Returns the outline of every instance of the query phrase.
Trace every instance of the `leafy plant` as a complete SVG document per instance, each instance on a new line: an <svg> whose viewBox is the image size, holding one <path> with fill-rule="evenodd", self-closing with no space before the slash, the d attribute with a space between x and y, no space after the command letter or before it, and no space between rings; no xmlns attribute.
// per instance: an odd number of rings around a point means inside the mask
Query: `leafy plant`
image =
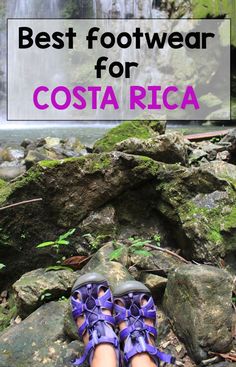
<svg viewBox="0 0 236 367"><path fill-rule="evenodd" d="M119 243L119 242L114 244L116 248L115 249L110 255L110 260L113 261L119 260L126 252L127 259L128 258L132 255L146 256L144 257L153 256L150 252L145 249L145 245L149 244L152 241L148 240L144 240L139 238L134 238L132 237L128 239L125 244Z"/></svg>
<svg viewBox="0 0 236 367"><path fill-rule="evenodd" d="M107 236L101 235L99 235L95 237L92 234L88 233L86 234L84 234L83 237L84 238L86 239L89 245L92 250L97 250L100 246L103 241Z"/></svg>
<svg viewBox="0 0 236 367"><path fill-rule="evenodd" d="M0 263L0 271L6 267L4 264Z"/></svg>
<svg viewBox="0 0 236 367"><path fill-rule="evenodd" d="M158 234L157 234L153 236L153 241L154 241L156 246L159 247L161 246L161 236Z"/></svg>
<svg viewBox="0 0 236 367"><path fill-rule="evenodd" d="M54 248L56 249L56 253L59 254L61 247L67 246L71 243L70 242L68 239L69 237L73 235L76 230L74 227L73 229L71 229L65 233L59 236L59 238L54 241L49 241L41 243L35 247L38 248L42 248L49 247Z"/></svg>

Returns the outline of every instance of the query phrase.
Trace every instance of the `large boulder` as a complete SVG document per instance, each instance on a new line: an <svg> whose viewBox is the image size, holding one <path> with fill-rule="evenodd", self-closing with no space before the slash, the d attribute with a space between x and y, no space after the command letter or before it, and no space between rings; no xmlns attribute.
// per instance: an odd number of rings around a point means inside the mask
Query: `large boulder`
<svg viewBox="0 0 236 367"><path fill-rule="evenodd" d="M236 254L236 217L235 204L236 200L235 181L235 166L229 164L224 162L215 162L200 166L202 168L192 168L190 169L180 168L178 172L170 171L166 171L162 176L157 174L157 182L156 188L159 198L156 202L156 206L159 210L172 226L172 229L175 234L178 245L182 250L184 255L188 258L203 261L210 261L214 263L219 263L221 257L223 258L228 254Z"/></svg>
<svg viewBox="0 0 236 367"><path fill-rule="evenodd" d="M12 276L18 276L32 269L51 264L53 260L51 251L47 249L40 250L35 248L38 243L55 239L70 228L75 228L93 211L97 210L130 188L137 187L143 182L151 180L162 165L146 157L133 156L118 152L113 153L92 154L85 157L56 161L43 161L28 171L25 175L15 182L0 189L0 206L6 206L13 203L42 197L42 201L20 206L16 208L10 208L0 213L0 258L7 265L1 276L1 282L10 281ZM71 242L71 246L65 248L67 255L71 256L77 252L74 246L79 237L75 235Z"/></svg>
<svg viewBox="0 0 236 367"><path fill-rule="evenodd" d="M44 269L37 269L25 274L17 281L13 285L13 290L16 302L17 309L18 313L21 317L26 317L35 310L42 305L45 301L52 300L56 300L63 296L68 296L73 285L78 276L78 273L71 271L67 270L51 271L47 271Z"/></svg>
<svg viewBox="0 0 236 367"><path fill-rule="evenodd" d="M126 121L117 126L106 133L105 136L98 140L94 145L94 152L106 152L114 150L116 144L120 142L129 138L133 138L146 139L150 138L157 134L164 134L166 126L166 121Z"/></svg>
<svg viewBox="0 0 236 367"><path fill-rule="evenodd" d="M208 352L217 352L224 353L230 350L232 342L232 331L231 333L233 311L231 302L233 282L228 273L220 269L208 266L184 265L177 269L169 275L164 301L165 309L179 338L184 342L191 357L198 363L208 358Z"/></svg>
<svg viewBox="0 0 236 367"><path fill-rule="evenodd" d="M66 339L64 333L64 317L67 304L64 300L63 302L52 302L43 306L18 325L11 327L0 334L0 367L14 366L21 367L31 367L32 365L36 367L71 367L71 362L75 357L78 351L82 352L82 345L76 341L71 342Z"/></svg>
<svg viewBox="0 0 236 367"><path fill-rule="evenodd" d="M179 163L186 164L188 156L187 151L187 147L188 141L184 139L183 135L176 133L169 133L162 135L158 136L145 140L140 139L136 138L130 138L121 142L116 144L115 149L116 150L131 154L135 154L149 157L155 160L168 163Z"/></svg>

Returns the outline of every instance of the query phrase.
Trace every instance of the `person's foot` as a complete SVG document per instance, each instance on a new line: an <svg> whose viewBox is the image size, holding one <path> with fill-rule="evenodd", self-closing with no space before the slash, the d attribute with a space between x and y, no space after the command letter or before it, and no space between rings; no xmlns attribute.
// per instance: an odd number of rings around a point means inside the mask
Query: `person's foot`
<svg viewBox="0 0 236 367"><path fill-rule="evenodd" d="M141 367L145 366L152 367L156 366L160 359L168 363L173 363L174 359L170 356L160 352L155 346L155 340L157 336L157 331L155 327L156 321L156 310L153 299L149 290L144 284L136 281L130 281L120 285L114 292L115 304L114 304L116 324L117 324L120 330L120 341L121 341L124 353L124 358L126 365L132 365L132 367Z"/></svg>
<svg viewBox="0 0 236 367"><path fill-rule="evenodd" d="M85 345L85 352L82 358L76 360L74 365L80 365L88 358L90 359L90 363L93 365L99 366L101 358L103 362L102 366L116 366L116 353L118 356L118 340L114 330L114 320L112 316L113 304L112 295L108 283L102 275L95 273L89 273L79 278L76 282L72 290L71 301L73 317L78 327L78 333ZM104 364L104 352L106 356L105 361L110 361Z"/></svg>

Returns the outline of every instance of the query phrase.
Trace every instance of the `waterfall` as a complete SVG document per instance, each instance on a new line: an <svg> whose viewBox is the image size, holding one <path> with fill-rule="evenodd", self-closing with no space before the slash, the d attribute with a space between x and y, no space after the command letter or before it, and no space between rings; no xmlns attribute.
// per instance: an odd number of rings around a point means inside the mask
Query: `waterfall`
<svg viewBox="0 0 236 367"><path fill-rule="evenodd" d="M94 8L96 5L96 13L98 17L103 18L162 18L166 17L166 13L161 11L159 7L161 1L145 0L93 0Z"/></svg>
<svg viewBox="0 0 236 367"><path fill-rule="evenodd" d="M61 15L61 7L64 0L8 0L4 0L0 5L5 11L5 17L2 17L0 24L0 41L1 45L0 56L0 123L5 120L5 112L6 108L5 104L6 96L6 63L5 65L6 57L6 31L5 26L7 18L59 18Z"/></svg>
<svg viewBox="0 0 236 367"><path fill-rule="evenodd" d="M36 0L8 0L7 5L7 11L8 17L17 18L22 18L20 17L29 18L45 18L43 17L52 18L56 18L60 16L60 4L61 0L52 0L48 1Z"/></svg>

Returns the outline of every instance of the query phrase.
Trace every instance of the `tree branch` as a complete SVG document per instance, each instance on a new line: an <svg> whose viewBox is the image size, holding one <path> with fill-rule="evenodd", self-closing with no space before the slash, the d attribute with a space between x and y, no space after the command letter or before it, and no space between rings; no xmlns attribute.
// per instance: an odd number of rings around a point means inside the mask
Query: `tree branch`
<svg viewBox="0 0 236 367"><path fill-rule="evenodd" d="M145 247L150 248L150 249L159 251L167 253L177 258L183 262L187 264L191 263L179 255L174 252L171 251L167 249L159 247L149 244L145 244Z"/></svg>
<svg viewBox="0 0 236 367"><path fill-rule="evenodd" d="M41 198L36 198L38 199L34 199L23 201L9 205L4 207L0 207L0 211L10 208L15 207L22 205L28 204L41 201L44 199Z"/></svg>

